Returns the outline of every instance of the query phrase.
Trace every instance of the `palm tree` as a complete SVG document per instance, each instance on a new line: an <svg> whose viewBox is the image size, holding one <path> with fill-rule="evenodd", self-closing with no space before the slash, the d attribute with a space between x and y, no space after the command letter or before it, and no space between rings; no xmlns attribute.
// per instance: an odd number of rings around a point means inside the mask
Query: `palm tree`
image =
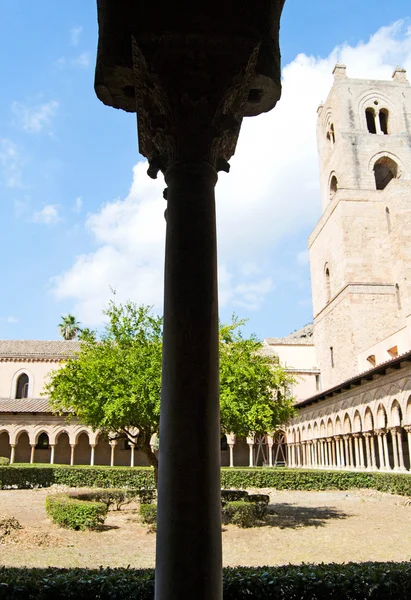
<svg viewBox="0 0 411 600"><path fill-rule="evenodd" d="M81 330L80 323L76 320L75 316L69 314L66 316L62 316L61 321L58 327L60 334L65 340L72 340L76 338Z"/></svg>

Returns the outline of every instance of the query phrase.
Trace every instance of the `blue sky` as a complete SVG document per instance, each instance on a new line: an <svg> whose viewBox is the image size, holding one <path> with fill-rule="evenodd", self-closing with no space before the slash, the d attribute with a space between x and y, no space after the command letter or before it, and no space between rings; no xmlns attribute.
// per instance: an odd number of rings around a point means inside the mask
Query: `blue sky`
<svg viewBox="0 0 411 600"><path fill-rule="evenodd" d="M56 339L60 316L72 311L84 325L97 327L113 286L121 298L152 304L161 312L164 229L163 182L152 182L145 174L145 167L138 153L135 117L103 106L94 95L93 84L97 33L95 0L71 0L63 3L52 0L0 0L0 44L2 93L0 99L0 194L2 263L0 305L0 339ZM397 62L411 70L410 3L400 0L395 3L343 0L286 0L281 29L284 92L282 101L271 114L245 121L230 175L221 174L217 189L221 320L227 320L233 312L250 319L247 328L261 337L284 335L312 320L306 240L320 214L320 204L315 136L316 107L326 96L332 82L331 70L337 59L346 62L349 77L389 78Z"/></svg>

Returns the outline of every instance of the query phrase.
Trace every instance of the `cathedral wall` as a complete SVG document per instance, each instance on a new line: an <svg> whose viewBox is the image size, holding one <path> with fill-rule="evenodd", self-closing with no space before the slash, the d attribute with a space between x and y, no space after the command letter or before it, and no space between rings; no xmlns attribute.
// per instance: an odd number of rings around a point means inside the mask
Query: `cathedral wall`
<svg viewBox="0 0 411 600"><path fill-rule="evenodd" d="M16 385L18 376L22 373L26 373L29 378L29 388L28 397L40 398L44 388L44 384L47 379L49 373L57 368L59 364L57 361L52 362L46 361L0 361L0 398L16 398Z"/></svg>

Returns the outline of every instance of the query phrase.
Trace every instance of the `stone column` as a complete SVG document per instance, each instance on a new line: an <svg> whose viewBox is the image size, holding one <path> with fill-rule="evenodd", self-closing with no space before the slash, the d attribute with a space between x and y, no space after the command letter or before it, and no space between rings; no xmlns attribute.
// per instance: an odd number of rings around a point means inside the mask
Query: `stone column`
<svg viewBox="0 0 411 600"><path fill-rule="evenodd" d="M341 468L340 446L340 438L339 436L335 436L335 440L336 456L336 466L337 468Z"/></svg>
<svg viewBox="0 0 411 600"><path fill-rule="evenodd" d="M10 464L13 464L15 461L15 456L16 444L12 444L10 445L11 447L10 460Z"/></svg>
<svg viewBox="0 0 411 600"><path fill-rule="evenodd" d="M376 455L375 443L375 439L373 434L372 433L370 437L371 449L371 461L372 469L375 470L376 470L377 466Z"/></svg>
<svg viewBox="0 0 411 600"><path fill-rule="evenodd" d="M353 435L349 435L348 441L349 451L350 462L351 468L355 468L354 461L353 440Z"/></svg>
<svg viewBox="0 0 411 600"><path fill-rule="evenodd" d="M378 439L379 460L379 470L385 470L385 461L383 445L383 440L384 430L378 429L380 430L376 430L376 432Z"/></svg>
<svg viewBox="0 0 411 600"><path fill-rule="evenodd" d="M397 442L397 433L396 428L394 428L390 429L393 451L394 471L398 471L399 469L398 453Z"/></svg>
<svg viewBox="0 0 411 600"><path fill-rule="evenodd" d="M130 443L130 467L134 467L135 459L135 445L134 443Z"/></svg>
<svg viewBox="0 0 411 600"><path fill-rule="evenodd" d="M360 467L360 468L364 469L365 467L364 452L364 448L363 439L360 433L358 440L359 447Z"/></svg>
<svg viewBox="0 0 411 600"><path fill-rule="evenodd" d="M344 447L344 441L342 437L341 436L339 441L340 447L340 454L341 468L345 468L345 464Z"/></svg>
<svg viewBox="0 0 411 600"><path fill-rule="evenodd" d="M35 448L36 444L30 444L30 464L32 464L34 463L35 453Z"/></svg>
<svg viewBox="0 0 411 600"><path fill-rule="evenodd" d="M110 444L110 465L112 468L115 464L115 449L117 444L117 440L113 440L109 442Z"/></svg>
<svg viewBox="0 0 411 600"><path fill-rule="evenodd" d="M385 461L385 466L386 470L391 470L391 467L389 457L388 442L387 438L387 434L386 430L383 434L383 442Z"/></svg>
<svg viewBox="0 0 411 600"><path fill-rule="evenodd" d="M406 471L404 461L403 447L402 438L402 431L401 427L397 427L397 443L398 447L399 463L399 470L402 471Z"/></svg>
<svg viewBox="0 0 411 600"><path fill-rule="evenodd" d="M70 465L72 466L74 465L74 461L75 447L77 445L73 444L70 444L71 449L70 460Z"/></svg>
<svg viewBox="0 0 411 600"><path fill-rule="evenodd" d="M349 437L347 434L343 436L345 452L345 466L348 467L350 466L350 460L348 443Z"/></svg>
<svg viewBox="0 0 411 600"><path fill-rule="evenodd" d="M234 459L233 455L234 449L234 444L229 444L229 465L230 467L234 467Z"/></svg>
<svg viewBox="0 0 411 600"><path fill-rule="evenodd" d="M55 444L50 444L50 464L54 464L55 456Z"/></svg>
<svg viewBox="0 0 411 600"><path fill-rule="evenodd" d="M94 466L95 452L95 444L90 444L91 449L90 458L90 466Z"/></svg>
<svg viewBox="0 0 411 600"><path fill-rule="evenodd" d="M201 598L220 598L222 554L221 545L219 394L217 257L214 189L217 179L216 169L206 162L185 162L168 167L165 176L167 186L167 218L165 273L163 366L161 404L157 531L156 554L156 600L192 597L199 593ZM194 579L186 576L195 569L197 585L194 592ZM250 467L254 464L250 445ZM208 592L199 591L199 586L207 588Z"/></svg>
<svg viewBox="0 0 411 600"><path fill-rule="evenodd" d="M247 443L249 447L249 467L254 467L254 444L255 440L254 437L247 437Z"/></svg>
<svg viewBox="0 0 411 600"><path fill-rule="evenodd" d="M320 440L321 450L321 467L324 468L325 464L325 443L324 439L322 439Z"/></svg>
<svg viewBox="0 0 411 600"><path fill-rule="evenodd" d="M273 466L273 449L274 441L273 437L268 435L267 438L268 458L268 466L271 467Z"/></svg>
<svg viewBox="0 0 411 600"><path fill-rule="evenodd" d="M308 460L307 459L307 442L302 442L302 467L306 467L307 465Z"/></svg>
<svg viewBox="0 0 411 600"><path fill-rule="evenodd" d="M407 433L408 449L408 453L410 465L410 471L411 469L411 425L408 425L404 426L404 428Z"/></svg>
<svg viewBox="0 0 411 600"><path fill-rule="evenodd" d="M372 468L371 458L370 443L370 439L372 434L370 432L366 432L363 434L365 439L366 454L367 470L371 470Z"/></svg>
<svg viewBox="0 0 411 600"><path fill-rule="evenodd" d="M354 441L355 457L355 468L358 469L360 465L359 450L359 435L360 434L357 433L353 434Z"/></svg>

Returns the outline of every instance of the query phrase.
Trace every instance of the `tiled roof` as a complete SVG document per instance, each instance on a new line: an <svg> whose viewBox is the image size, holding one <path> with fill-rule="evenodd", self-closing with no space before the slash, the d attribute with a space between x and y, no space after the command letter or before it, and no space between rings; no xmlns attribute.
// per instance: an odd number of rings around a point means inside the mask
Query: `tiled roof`
<svg viewBox="0 0 411 600"><path fill-rule="evenodd" d="M34 413L32 412L41 413L51 413L52 411L49 405L49 402L47 398L30 398L20 399L0 398L0 413Z"/></svg>
<svg viewBox="0 0 411 600"><path fill-rule="evenodd" d="M80 349L80 341L75 341L59 340L55 341L21 340L0 340L0 359L17 359L21 358L36 359L63 359L71 356Z"/></svg>

